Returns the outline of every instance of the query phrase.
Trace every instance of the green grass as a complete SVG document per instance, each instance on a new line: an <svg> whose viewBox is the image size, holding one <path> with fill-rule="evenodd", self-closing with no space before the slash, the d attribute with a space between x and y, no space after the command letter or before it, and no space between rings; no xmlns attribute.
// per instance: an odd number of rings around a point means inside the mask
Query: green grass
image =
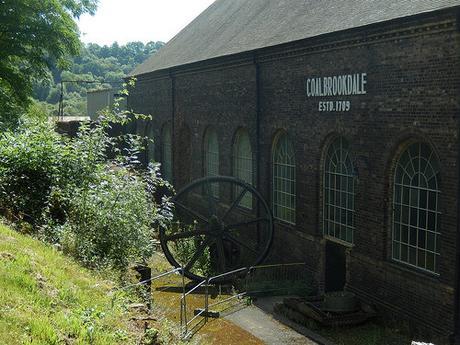
<svg viewBox="0 0 460 345"><path fill-rule="evenodd" d="M0 225L0 344L24 344L137 344L140 338L140 330L129 323L129 315L119 299L112 308L112 293L114 285L80 266L51 247L29 237L16 233L4 225Z"/></svg>

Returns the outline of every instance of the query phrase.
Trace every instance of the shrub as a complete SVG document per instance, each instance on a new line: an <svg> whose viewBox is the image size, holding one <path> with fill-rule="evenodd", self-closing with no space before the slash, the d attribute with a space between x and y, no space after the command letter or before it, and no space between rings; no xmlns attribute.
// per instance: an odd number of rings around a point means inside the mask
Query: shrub
<svg viewBox="0 0 460 345"><path fill-rule="evenodd" d="M70 153L65 142L58 134L54 132L52 126L46 122L34 122L25 124L17 132L7 131L0 137L0 205L17 219L26 221L36 226L41 219L43 211L48 205L50 196L53 188L60 187L69 183L74 178L66 162Z"/></svg>
<svg viewBox="0 0 460 345"><path fill-rule="evenodd" d="M126 125L130 115L121 113L107 113L96 123L82 125L76 138L70 139L57 134L53 125L47 121L39 121L40 117L33 113L35 120L25 120L16 131L7 131L0 137L0 207L13 218L31 224L25 227L47 241L62 245L65 250L90 267L106 265L123 270L131 261L142 261L152 254L153 248L152 241L156 227L166 225L171 217L170 207L166 199L158 196L159 191L170 187L160 176L158 166L151 165L147 172L142 171L138 157L144 139L134 135L121 135L115 138L109 135L113 124L120 126Z"/></svg>
<svg viewBox="0 0 460 345"><path fill-rule="evenodd" d="M117 170L109 169L102 174L99 182L86 188L75 190L70 202L70 209L67 222L62 228L62 243L64 250L70 253L90 267L111 266L120 269L125 268L130 262L146 260L153 252L153 231L151 225L153 219L163 218L159 212L160 208L147 198L145 179L141 176L130 173L128 169L120 166Z"/></svg>

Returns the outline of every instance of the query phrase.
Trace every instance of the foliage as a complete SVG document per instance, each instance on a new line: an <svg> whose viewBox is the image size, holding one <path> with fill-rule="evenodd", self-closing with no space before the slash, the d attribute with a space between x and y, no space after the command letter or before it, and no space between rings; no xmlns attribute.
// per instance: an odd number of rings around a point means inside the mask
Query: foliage
<svg viewBox="0 0 460 345"><path fill-rule="evenodd" d="M153 227L164 225L171 216L167 200L153 201L158 187L168 185L160 178L157 166L151 166L149 172L141 173L138 157L144 139L134 135L109 136L112 124L127 125L132 114L118 113L106 113L98 123L81 125L77 138L71 139L60 136L55 132L53 124L36 120L40 111L36 109L32 120L25 120L17 131L8 130L0 139L0 207L14 219L32 224L24 228L48 241L59 244L72 255L90 267L110 266L122 270L131 262L144 260L152 254ZM114 159L108 160L109 154Z"/></svg>
<svg viewBox="0 0 460 345"><path fill-rule="evenodd" d="M32 81L46 78L49 73L49 66L53 63L58 66L63 67L67 65L69 56L75 55L79 52L80 44L78 27L74 20L84 13L95 13L97 0L0 0L0 109L2 109L2 126L15 124L18 118L18 112L30 104L29 98L32 94Z"/></svg>
<svg viewBox="0 0 460 345"><path fill-rule="evenodd" d="M153 237L151 226L151 220L162 216L157 213L157 209L152 202L146 196L145 182L144 177L131 174L123 167L118 167L118 169L105 171L95 184L74 191L70 201L69 219L63 227L62 243L65 251L69 252L89 266L94 267L110 265L117 268L123 269L131 262L137 260L146 261L152 254L154 249L152 241Z"/></svg>
<svg viewBox="0 0 460 345"><path fill-rule="evenodd" d="M137 66L163 46L163 42L149 42L145 44L141 42L130 42L125 45L120 45L116 42L109 46L106 45L102 46L92 43L82 46L80 54L74 58L69 70L61 71L55 64L51 66L51 71L46 78L38 80L33 85L35 99L46 104L53 104L56 111L58 107L57 104L60 97L60 80L76 82L64 82L64 114L71 116L81 116L86 114L86 94L88 90L107 88L111 88L120 89L123 78Z"/></svg>
<svg viewBox="0 0 460 345"><path fill-rule="evenodd" d="M49 204L53 189L65 187L80 177L74 160L77 156L72 157L72 152L65 139L61 138L53 129L52 125L47 122L31 122L27 121L18 132L7 131L0 138L0 204L3 209L7 209L17 220L24 220L34 225L38 225L41 220L43 211Z"/></svg>

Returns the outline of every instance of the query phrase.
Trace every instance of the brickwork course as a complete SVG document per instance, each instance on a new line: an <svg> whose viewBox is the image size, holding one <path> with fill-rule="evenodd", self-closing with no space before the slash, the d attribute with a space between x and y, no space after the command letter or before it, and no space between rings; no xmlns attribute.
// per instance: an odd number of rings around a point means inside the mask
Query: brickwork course
<svg viewBox="0 0 460 345"><path fill-rule="evenodd" d="M294 146L296 162L296 225L276 221L274 245L268 260L272 262L306 262L314 272L323 290L326 284L327 242L339 242L346 254L346 288L390 316L408 320L437 334L459 341L459 197L460 33L459 1L327 1L327 6L316 6L320 1L304 0L277 1L247 0L218 0L155 55L133 71L137 81L129 96L128 107L136 112L152 115L152 121L138 121L135 131L155 137L155 159L161 163L163 156L161 137L164 126L172 126L173 182L177 189L204 175L203 142L207 128L213 128L218 134L220 160L219 175L232 176L233 147L237 131L242 128L248 130L254 155L255 187L272 203L272 148L278 134L286 133ZM435 273L392 260L393 208L395 169L401 154L414 142L428 143L439 160L439 258ZM355 171L354 239L352 245L324 235L324 170L327 149L338 136L346 139ZM365 93L339 96L307 96L307 79L351 75L365 74ZM350 111L323 111L320 101L350 101ZM241 12L244 18L234 19Z"/></svg>

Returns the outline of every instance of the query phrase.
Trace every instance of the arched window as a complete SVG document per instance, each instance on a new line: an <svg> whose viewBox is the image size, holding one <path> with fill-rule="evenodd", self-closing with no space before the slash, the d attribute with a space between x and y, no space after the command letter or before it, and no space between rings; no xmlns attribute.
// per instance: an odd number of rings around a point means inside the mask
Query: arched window
<svg viewBox="0 0 460 345"><path fill-rule="evenodd" d="M233 159L233 164L234 176L250 184L253 184L253 157L251 145L248 133L246 130L238 130L234 146ZM250 193L246 193L243 197L239 205L245 208L252 209L253 203L252 197ZM235 195L238 196L241 191L241 187L235 187Z"/></svg>
<svg viewBox="0 0 460 345"><path fill-rule="evenodd" d="M204 160L205 176L219 176L219 146L217 134L213 129L209 128L206 132L205 138L204 153ZM213 197L218 198L219 196L219 187L217 183L213 183L211 186L211 192Z"/></svg>
<svg viewBox="0 0 460 345"><path fill-rule="evenodd" d="M162 136L162 165L163 177L167 180L171 182L172 180L172 139L171 126L168 124L164 126Z"/></svg>
<svg viewBox="0 0 460 345"><path fill-rule="evenodd" d="M428 271L436 273L440 253L439 248L439 241L440 233L439 224L440 216L438 199L440 194L439 177L440 172L439 161L430 146L424 143L414 143L403 152L396 166L394 181L393 210L392 259Z"/></svg>
<svg viewBox="0 0 460 345"><path fill-rule="evenodd" d="M354 169L350 155L348 143L342 138L338 138L329 146L325 160L324 175L324 210L323 214L324 224L324 234L331 237L353 244L354 218L355 175Z"/></svg>
<svg viewBox="0 0 460 345"><path fill-rule="evenodd" d="M295 225L296 217L296 168L294 148L286 133L281 133L276 139L273 150L273 213L276 218Z"/></svg>
<svg viewBox="0 0 460 345"><path fill-rule="evenodd" d="M154 162L155 162L155 133L153 127L154 126L150 126L147 133L148 142L147 147L147 163Z"/></svg>

